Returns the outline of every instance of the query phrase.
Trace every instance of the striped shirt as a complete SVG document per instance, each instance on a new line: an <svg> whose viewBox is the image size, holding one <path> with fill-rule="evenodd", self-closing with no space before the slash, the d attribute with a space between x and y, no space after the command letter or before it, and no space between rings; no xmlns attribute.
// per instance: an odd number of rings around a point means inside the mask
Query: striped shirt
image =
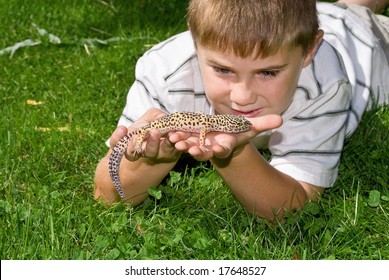
<svg viewBox="0 0 389 280"><path fill-rule="evenodd" d="M318 4L319 16L326 35L312 63L302 71L293 100L282 116L284 121L281 127L261 134L251 141L259 148L267 147L271 153L270 164L279 170L300 181L323 187L331 187L336 180L339 162L345 139L354 132L363 113L373 100L377 99L379 93L389 93L389 74L388 63L377 40L369 30L360 23L356 24L357 18L351 18L345 10L330 4L328 8ZM125 108L118 124L128 126L144 114L147 109L155 107L167 112L185 111L202 112L212 115L213 111L205 95L193 41L190 32L184 32L168 39L149 50L138 60L136 67L136 80L129 91Z"/></svg>

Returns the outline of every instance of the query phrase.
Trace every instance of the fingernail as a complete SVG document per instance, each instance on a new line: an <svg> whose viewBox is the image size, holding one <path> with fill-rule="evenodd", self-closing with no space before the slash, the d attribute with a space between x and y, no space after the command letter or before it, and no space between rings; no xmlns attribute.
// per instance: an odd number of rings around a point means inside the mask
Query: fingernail
<svg viewBox="0 0 389 280"><path fill-rule="evenodd" d="M126 128L122 126L120 126L116 128L116 132L122 134L126 134Z"/></svg>

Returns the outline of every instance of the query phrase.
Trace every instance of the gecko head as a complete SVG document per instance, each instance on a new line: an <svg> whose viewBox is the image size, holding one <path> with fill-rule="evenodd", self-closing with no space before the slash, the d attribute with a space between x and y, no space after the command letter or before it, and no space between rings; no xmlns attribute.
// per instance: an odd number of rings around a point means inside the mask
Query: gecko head
<svg viewBox="0 0 389 280"><path fill-rule="evenodd" d="M228 123L229 121L229 126L231 127L238 132L248 131L251 130L252 126L252 123L244 117L243 116L227 115Z"/></svg>

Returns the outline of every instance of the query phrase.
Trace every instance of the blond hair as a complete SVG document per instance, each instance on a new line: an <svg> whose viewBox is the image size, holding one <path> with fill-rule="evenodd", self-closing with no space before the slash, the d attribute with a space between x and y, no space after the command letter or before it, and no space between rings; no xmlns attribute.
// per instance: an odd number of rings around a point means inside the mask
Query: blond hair
<svg viewBox="0 0 389 280"><path fill-rule="evenodd" d="M304 52L307 52L313 44L319 27L316 9L316 0L191 0L189 4L187 17L190 30L194 39L195 43L221 51L231 51L236 55L242 57L247 57L252 55L265 57L275 53L283 46L290 46L292 47L301 46Z"/></svg>

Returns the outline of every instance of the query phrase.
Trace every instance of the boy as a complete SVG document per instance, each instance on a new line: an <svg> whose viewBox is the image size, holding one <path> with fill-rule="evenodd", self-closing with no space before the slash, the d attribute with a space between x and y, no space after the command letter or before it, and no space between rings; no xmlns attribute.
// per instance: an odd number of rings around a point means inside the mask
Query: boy
<svg viewBox="0 0 389 280"><path fill-rule="evenodd" d="M285 211L302 208L308 199L316 201L325 188L331 187L337 176L337 170L344 141L355 129L365 108L373 102L386 102L389 91L389 71L388 67L387 34L377 37L355 12L346 7L329 4L318 4L319 15L326 34L325 41L317 19L316 2L312 0L190 0L188 12L188 24L190 31L175 36L153 47L138 61L136 69L136 81L129 91L127 102L117 129L110 138L110 148L128 131L132 131L168 113L179 111L199 111L209 114L228 114L241 115L249 119L253 125L252 130L244 133L232 134L210 132L207 136L207 150L198 146L198 135L185 132L171 132L162 138L158 130L151 131L141 156L133 154L134 144L130 144L120 167L120 178L128 203L136 205L146 199L148 188L157 186L175 165L182 153L188 153L198 161L209 160L238 200L247 211L262 217L281 218ZM95 198L110 203L120 200L108 174L108 160L111 149L97 166L95 180ZM270 162L265 161L257 149L267 146L273 156Z"/></svg>

